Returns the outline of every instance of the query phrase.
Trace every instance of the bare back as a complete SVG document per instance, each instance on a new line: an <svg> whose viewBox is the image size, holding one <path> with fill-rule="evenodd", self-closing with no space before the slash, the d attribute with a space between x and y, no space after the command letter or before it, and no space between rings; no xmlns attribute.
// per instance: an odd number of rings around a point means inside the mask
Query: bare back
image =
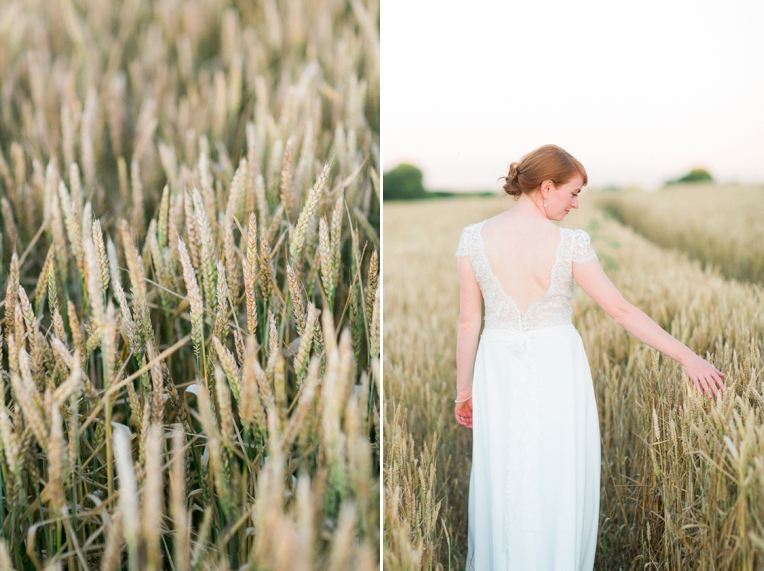
<svg viewBox="0 0 764 571"><path fill-rule="evenodd" d="M484 303L486 329L516 329L527 331L543 327L567 324L571 322L572 311L570 300L573 294L573 263L584 263L596 256L585 231L558 227L551 222L535 220L517 215L510 217L511 211L485 221L467 226L463 229L456 257L469 256L472 279L476 280Z"/></svg>
<svg viewBox="0 0 764 571"><path fill-rule="evenodd" d="M552 269L555 263L556 253L561 241L560 227L549 221L530 220L513 214L511 210L486 220L482 228L482 235L484 252L493 273L500 283L504 292L514 300L519 310L524 313L532 303L544 297L550 288Z"/></svg>

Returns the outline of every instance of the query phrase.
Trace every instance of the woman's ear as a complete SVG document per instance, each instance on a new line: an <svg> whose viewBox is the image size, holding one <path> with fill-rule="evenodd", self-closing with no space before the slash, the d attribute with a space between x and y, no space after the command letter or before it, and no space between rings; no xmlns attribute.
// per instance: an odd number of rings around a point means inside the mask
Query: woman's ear
<svg viewBox="0 0 764 571"><path fill-rule="evenodd" d="M543 198L546 199L554 188L554 184L552 180L544 180L541 185L541 193Z"/></svg>

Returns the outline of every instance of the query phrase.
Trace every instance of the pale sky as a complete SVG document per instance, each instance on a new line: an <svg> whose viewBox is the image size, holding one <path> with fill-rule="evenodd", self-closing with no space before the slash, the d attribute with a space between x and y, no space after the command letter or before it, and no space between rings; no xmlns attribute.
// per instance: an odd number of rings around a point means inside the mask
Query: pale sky
<svg viewBox="0 0 764 571"><path fill-rule="evenodd" d="M626 2L613 0L523 1L472 0L465 2L422 0L382 0L381 30L382 60L382 150L384 171L405 160L423 169L426 187L433 190L501 189L496 178L506 175L509 163L545 143L557 143L581 161L588 171L590 186L635 184L650 188L702 165L719 181L764 182L764 0L677 0Z"/></svg>

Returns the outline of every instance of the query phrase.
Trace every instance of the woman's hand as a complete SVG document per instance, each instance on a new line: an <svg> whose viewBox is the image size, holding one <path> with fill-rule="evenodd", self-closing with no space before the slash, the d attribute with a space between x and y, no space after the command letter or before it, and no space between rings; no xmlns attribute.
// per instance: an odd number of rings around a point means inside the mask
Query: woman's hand
<svg viewBox="0 0 764 571"><path fill-rule="evenodd" d="M473 418L472 399L470 399L465 402L455 405L455 415L458 423L466 427L471 429L473 425Z"/></svg>
<svg viewBox="0 0 764 571"><path fill-rule="evenodd" d="M721 377L726 376L710 363L698 355L694 353L681 363L686 372L693 382L696 388L705 394L709 397L719 394L726 389Z"/></svg>
<svg viewBox="0 0 764 571"><path fill-rule="evenodd" d="M574 277L578 283L618 324L641 341L665 355L681 363L697 389L710 397L724 391L726 387L722 381L723 374L707 361L691 351L687 346L664 330L640 309L627 302L607 276L598 261L594 258L584 263L572 265Z"/></svg>

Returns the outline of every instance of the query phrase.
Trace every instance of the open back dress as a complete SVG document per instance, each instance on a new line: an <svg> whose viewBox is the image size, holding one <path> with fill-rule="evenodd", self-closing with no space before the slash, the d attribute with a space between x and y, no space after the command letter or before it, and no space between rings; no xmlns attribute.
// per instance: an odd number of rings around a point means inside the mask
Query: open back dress
<svg viewBox="0 0 764 571"><path fill-rule="evenodd" d="M561 228L547 292L521 312L494 273L485 251L482 231L485 221L464 228L456 256L468 256L484 300L485 321L475 360L473 380L473 446L469 498L469 535L467 571L589 571L593 570L598 530L600 487L600 433L592 379L582 339L571 322L572 310L570 303L574 291L573 263L584 263L596 257L585 231Z"/></svg>

